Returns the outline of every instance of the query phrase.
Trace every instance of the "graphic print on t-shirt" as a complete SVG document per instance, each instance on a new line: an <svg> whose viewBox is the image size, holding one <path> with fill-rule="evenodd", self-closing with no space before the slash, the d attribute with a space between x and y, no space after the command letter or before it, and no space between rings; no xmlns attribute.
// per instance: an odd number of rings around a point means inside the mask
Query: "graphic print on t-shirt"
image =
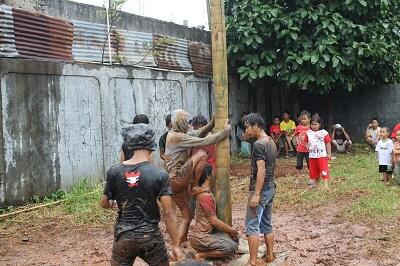
<svg viewBox="0 0 400 266"><path fill-rule="evenodd" d="M329 136L329 134L326 130L322 130L316 131L309 130L307 133L306 141L308 141L309 145L309 157L312 158L322 158L327 156L326 143L329 143L331 140Z"/></svg>
<svg viewBox="0 0 400 266"><path fill-rule="evenodd" d="M140 171L136 171L138 172L125 172L125 174L126 182L128 183L128 187L133 188L131 187L135 187L139 185L138 183L140 175Z"/></svg>

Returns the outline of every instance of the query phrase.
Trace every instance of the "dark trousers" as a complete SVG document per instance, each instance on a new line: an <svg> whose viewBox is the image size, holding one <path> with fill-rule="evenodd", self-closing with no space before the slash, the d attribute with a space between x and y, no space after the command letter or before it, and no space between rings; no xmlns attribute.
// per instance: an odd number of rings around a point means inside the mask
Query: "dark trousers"
<svg viewBox="0 0 400 266"><path fill-rule="evenodd" d="M308 168L309 166L309 153L297 152L297 160L296 169L300 170L303 169L303 162L305 158L307 165Z"/></svg>

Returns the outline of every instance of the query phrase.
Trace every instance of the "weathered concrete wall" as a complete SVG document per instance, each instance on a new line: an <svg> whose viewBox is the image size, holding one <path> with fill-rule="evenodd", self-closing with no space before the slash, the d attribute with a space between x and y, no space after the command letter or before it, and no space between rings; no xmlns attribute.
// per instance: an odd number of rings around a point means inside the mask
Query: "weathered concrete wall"
<svg viewBox="0 0 400 266"><path fill-rule="evenodd" d="M302 109L307 109L313 112L319 112L328 128L335 123L339 123L343 125L354 140L360 141L364 141L365 130L369 122L372 117L377 117L380 121L381 126L388 126L391 130L396 123L400 122L400 85L387 85L382 87L359 89L351 93L349 93L343 90L339 90L327 95L322 96L303 92L300 96L300 104Z"/></svg>
<svg viewBox="0 0 400 266"><path fill-rule="evenodd" d="M1 0L6 4L11 6L23 8L29 10L34 10L48 15L70 20L77 20L95 23L106 24L106 14L104 8L63 0ZM169 36L195 41L207 43L211 42L210 32L194 28L190 28L170 22L165 22L160 20L139 16L132 14L121 12L120 19L116 24L117 28L142 32L163 34Z"/></svg>
<svg viewBox="0 0 400 266"><path fill-rule="evenodd" d="M135 114L144 113L149 115L150 123L154 125L157 139L165 132L164 118L172 109L183 108L194 114L203 114L210 117L209 103L212 99L210 94L209 79L196 77L190 74L157 71L146 69L79 64L60 64L45 62L9 59L0 59L1 96L0 157L0 206L21 203L35 195L42 196L61 188L67 188L81 179L86 177L92 180L103 178L108 167L117 162L121 142L120 129L131 121ZM153 158L159 160L157 151Z"/></svg>

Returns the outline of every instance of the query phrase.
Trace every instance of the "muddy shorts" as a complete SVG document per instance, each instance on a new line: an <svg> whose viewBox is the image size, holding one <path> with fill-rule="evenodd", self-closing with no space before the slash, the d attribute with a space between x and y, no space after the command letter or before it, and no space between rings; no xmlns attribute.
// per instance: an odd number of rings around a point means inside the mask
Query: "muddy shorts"
<svg viewBox="0 0 400 266"><path fill-rule="evenodd" d="M123 266L127 265L131 266L135 261L136 257L139 257L145 261L148 265L152 266L169 265L168 255L164 240L161 235L155 236L145 235L147 236L136 236L132 237L125 233L122 233L118 239L114 241L112 255L111 265L116 266Z"/></svg>
<svg viewBox="0 0 400 266"><path fill-rule="evenodd" d="M275 187L267 189L261 191L260 196L260 201L259 205L255 208L251 208L249 205L251 199L255 191L250 191L247 207L246 215L245 228L246 234L247 236L263 234L268 234L272 232L272 204L274 199L275 193Z"/></svg>
<svg viewBox="0 0 400 266"><path fill-rule="evenodd" d="M180 172L177 177L170 178L170 185L173 193L172 198L175 203L181 211L182 210L188 208L189 206L188 201L189 203L188 188L190 183L193 182L193 162L190 158L181 168Z"/></svg>
<svg viewBox="0 0 400 266"><path fill-rule="evenodd" d="M191 237L190 242L191 246L199 253L206 252L218 251L224 254L228 257L234 255L237 248L238 244L230 238L226 236L222 233L217 233L213 234L196 235Z"/></svg>

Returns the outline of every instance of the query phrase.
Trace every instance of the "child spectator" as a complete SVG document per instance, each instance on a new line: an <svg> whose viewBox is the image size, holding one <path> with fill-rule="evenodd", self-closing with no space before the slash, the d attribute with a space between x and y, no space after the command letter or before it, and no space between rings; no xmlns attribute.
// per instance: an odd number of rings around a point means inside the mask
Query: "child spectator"
<svg viewBox="0 0 400 266"><path fill-rule="evenodd" d="M372 118L371 121L366 130L365 137L367 144L371 147L375 148L380 138L380 130L379 123L377 118Z"/></svg>
<svg viewBox="0 0 400 266"><path fill-rule="evenodd" d="M396 135L399 130L400 132L400 123L398 123L394 128L392 132L391 137L393 140L394 142L396 139Z"/></svg>
<svg viewBox="0 0 400 266"><path fill-rule="evenodd" d="M290 116L288 112L286 111L284 112L283 113L283 120L280 124L280 129L282 132L284 136L285 140L285 148L286 156L284 157L288 158L289 152L293 151L292 140L293 140L294 132L296 128L296 125L294 121L290 119Z"/></svg>
<svg viewBox="0 0 400 266"><path fill-rule="evenodd" d="M238 245L234 240L238 240L238 231L222 221L218 219L216 214L217 212L215 200L213 195L210 191L213 184L213 176L211 173L211 167L208 165L205 170L199 181L198 186L204 188L203 192L197 193L196 198L197 203L196 210L195 223L193 227L190 239L190 244L198 253L195 257L200 260L210 258L221 258L234 256Z"/></svg>
<svg viewBox="0 0 400 266"><path fill-rule="evenodd" d="M310 183L310 188L315 188L317 183L317 182L321 176L324 182L324 187L327 188L329 179L330 178L328 161L331 157L331 139L328 132L323 129L321 131L322 120L316 116L311 119L311 130L308 131L305 137L305 142L308 143L309 151L309 157Z"/></svg>
<svg viewBox="0 0 400 266"><path fill-rule="evenodd" d="M396 185L400 186L400 131L397 131L396 136L396 141L394 145L393 152L393 156L394 172L394 176Z"/></svg>
<svg viewBox="0 0 400 266"><path fill-rule="evenodd" d="M339 124L333 125L332 142L334 150L338 153L348 153L350 149L351 148L352 142L349 135L346 131L344 127L343 127Z"/></svg>
<svg viewBox="0 0 400 266"><path fill-rule="evenodd" d="M393 172L392 165L393 142L389 137L389 130L387 127L383 127L380 131L381 140L378 141L375 151L377 152L379 164L379 173L382 173L382 177L381 181L388 183Z"/></svg>
<svg viewBox="0 0 400 266"><path fill-rule="evenodd" d="M307 165L308 168L309 166L309 151L307 145L305 141L305 137L310 129L310 113L307 111L302 111L299 117L300 123L301 124L297 126L294 134L297 140L297 160L296 169L300 171L301 170L303 169L303 164L305 158Z"/></svg>
<svg viewBox="0 0 400 266"><path fill-rule="evenodd" d="M273 118L273 126L272 124L269 131L272 138L277 147L278 155L279 155L281 150L284 146L285 145L284 142L283 134L280 129L280 118L277 116Z"/></svg>

